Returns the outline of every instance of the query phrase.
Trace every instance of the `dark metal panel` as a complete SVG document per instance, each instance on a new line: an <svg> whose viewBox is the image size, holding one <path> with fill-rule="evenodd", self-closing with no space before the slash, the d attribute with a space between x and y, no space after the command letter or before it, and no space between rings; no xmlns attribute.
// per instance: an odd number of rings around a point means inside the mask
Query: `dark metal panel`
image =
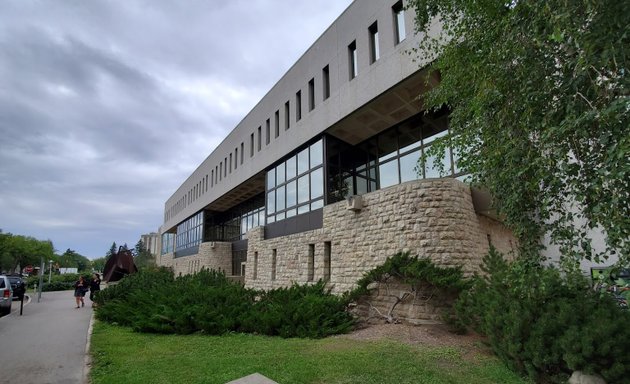
<svg viewBox="0 0 630 384"><path fill-rule="evenodd" d="M266 225L265 230L265 239L270 239L321 228L323 227L323 208L321 208L316 210L289 218L284 220Z"/></svg>
<svg viewBox="0 0 630 384"><path fill-rule="evenodd" d="M198 245L191 247L183 249L184 250L175 251L174 256L174 258L182 257L187 256L193 255L198 253L199 247Z"/></svg>
<svg viewBox="0 0 630 384"><path fill-rule="evenodd" d="M242 240L240 240L232 242L232 251L240 251L244 250L246 251L248 247L248 240L246 239Z"/></svg>

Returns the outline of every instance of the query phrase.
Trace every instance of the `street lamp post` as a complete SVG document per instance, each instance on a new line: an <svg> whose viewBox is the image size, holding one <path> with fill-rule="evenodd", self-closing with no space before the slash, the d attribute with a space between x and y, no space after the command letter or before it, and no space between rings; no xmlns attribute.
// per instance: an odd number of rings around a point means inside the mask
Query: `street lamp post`
<svg viewBox="0 0 630 384"><path fill-rule="evenodd" d="M49 260L49 279L48 283L50 284L51 282L52 268L52 264L53 260Z"/></svg>

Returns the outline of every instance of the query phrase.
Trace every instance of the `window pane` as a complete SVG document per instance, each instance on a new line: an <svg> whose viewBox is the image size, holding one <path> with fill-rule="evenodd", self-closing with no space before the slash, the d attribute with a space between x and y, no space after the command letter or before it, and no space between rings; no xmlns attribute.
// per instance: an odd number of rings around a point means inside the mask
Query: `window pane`
<svg viewBox="0 0 630 384"><path fill-rule="evenodd" d="M323 151L322 146L323 148L322 140L320 140L310 146L310 167L311 169L323 163Z"/></svg>
<svg viewBox="0 0 630 384"><path fill-rule="evenodd" d="M298 153L297 158L297 162L298 162L297 166L298 174L301 174L305 172L309 169L308 152L308 148L305 149Z"/></svg>
<svg viewBox="0 0 630 384"><path fill-rule="evenodd" d="M454 173L458 173L462 171L460 167L458 166L459 160L459 156L458 152L454 147L452 150L452 154L454 165L453 163Z"/></svg>
<svg viewBox="0 0 630 384"><path fill-rule="evenodd" d="M286 218L292 217L296 215L297 213L297 212L296 208L294 208L286 211Z"/></svg>
<svg viewBox="0 0 630 384"><path fill-rule="evenodd" d="M295 206L297 202L297 190L296 188L297 184L295 180L291 182L289 182L286 186L286 204L287 208L289 208Z"/></svg>
<svg viewBox="0 0 630 384"><path fill-rule="evenodd" d="M267 223L271 223L275 222L275 216L271 215L273 216L268 216L267 219Z"/></svg>
<svg viewBox="0 0 630 384"><path fill-rule="evenodd" d="M425 168L425 178L436 178L441 177L440 172L438 166L437 167L438 162L435 156L430 156L426 158ZM443 176L449 176L452 174L451 169L451 163L450 158L447 151L445 151L445 156L441 160L444 166L444 172Z"/></svg>
<svg viewBox="0 0 630 384"><path fill-rule="evenodd" d="M296 177L296 156L292 157L286 161L286 177L288 181L292 178Z"/></svg>
<svg viewBox="0 0 630 384"><path fill-rule="evenodd" d="M360 177L356 176L356 186L357 190L356 192L359 196L368 192L368 183L367 179Z"/></svg>
<svg viewBox="0 0 630 384"><path fill-rule="evenodd" d="M397 133L395 129L392 129L378 136L378 147L379 161L382 162L393 157L397 155Z"/></svg>
<svg viewBox="0 0 630 384"><path fill-rule="evenodd" d="M423 144L425 145L431 142L437 138L445 136L448 132L448 121L446 116L437 119L431 120L431 123L423 126L422 128Z"/></svg>
<svg viewBox="0 0 630 384"><path fill-rule="evenodd" d="M305 205L301 205L303 206L298 207L297 213L300 214L306 213L310 211L309 203Z"/></svg>
<svg viewBox="0 0 630 384"><path fill-rule="evenodd" d="M285 164L284 162L282 163L276 167L276 175L277 185L279 185L285 182Z"/></svg>
<svg viewBox="0 0 630 384"><path fill-rule="evenodd" d="M402 10L397 14L397 24L398 40L399 42L405 39L406 35L404 20L404 14Z"/></svg>
<svg viewBox="0 0 630 384"><path fill-rule="evenodd" d="M268 172L267 173L267 188L268 190L274 188L275 186L275 169L273 169Z"/></svg>
<svg viewBox="0 0 630 384"><path fill-rule="evenodd" d="M308 174L303 176L298 179L298 203L303 203L308 201L309 199L309 176Z"/></svg>
<svg viewBox="0 0 630 384"><path fill-rule="evenodd" d="M274 213L275 211L275 190L273 191L268 192L267 199L267 212L270 213Z"/></svg>
<svg viewBox="0 0 630 384"><path fill-rule="evenodd" d="M310 187L311 191L311 199L319 198L319 197L323 196L324 189L323 172L323 168L319 168L311 173Z"/></svg>
<svg viewBox="0 0 630 384"><path fill-rule="evenodd" d="M324 206L323 201L323 199L321 199L316 201L315 201L311 203L311 210L313 210L321 208Z"/></svg>
<svg viewBox="0 0 630 384"><path fill-rule="evenodd" d="M397 166L398 164L397 159L389 162L379 165L379 172L380 180L379 178L380 188L384 188L389 186L394 185L399 183L398 176L398 171Z"/></svg>
<svg viewBox="0 0 630 384"><path fill-rule="evenodd" d="M414 180L421 178L421 174L419 175L418 171L420 170L418 162L421 154L420 151L416 151L403 156L400 159L400 164L401 182L404 182Z"/></svg>
<svg viewBox="0 0 630 384"><path fill-rule="evenodd" d="M421 142L421 132L417 121L414 120L409 123L403 125L398 128L399 133L398 136L400 150L399 153L402 154L412 149L419 147Z"/></svg>
<svg viewBox="0 0 630 384"><path fill-rule="evenodd" d="M276 191L276 207L277 211L279 211L285 209L285 186L280 186Z"/></svg>
<svg viewBox="0 0 630 384"><path fill-rule="evenodd" d="M285 213L283 212L276 215L276 221L279 221L284 219L285 217Z"/></svg>

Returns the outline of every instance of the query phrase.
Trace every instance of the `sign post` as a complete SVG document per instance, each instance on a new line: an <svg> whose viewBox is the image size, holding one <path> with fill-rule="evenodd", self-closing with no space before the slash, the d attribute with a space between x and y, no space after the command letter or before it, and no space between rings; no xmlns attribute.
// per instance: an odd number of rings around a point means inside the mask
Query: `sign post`
<svg viewBox="0 0 630 384"><path fill-rule="evenodd" d="M40 302L42 290L43 281L44 265L44 260L42 255L41 260L41 266L39 274L39 278L38 303Z"/></svg>

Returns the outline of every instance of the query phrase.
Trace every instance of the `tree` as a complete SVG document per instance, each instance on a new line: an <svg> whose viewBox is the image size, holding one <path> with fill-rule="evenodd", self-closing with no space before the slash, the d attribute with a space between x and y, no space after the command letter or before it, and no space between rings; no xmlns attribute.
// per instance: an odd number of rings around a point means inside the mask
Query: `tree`
<svg viewBox="0 0 630 384"><path fill-rule="evenodd" d="M142 240L139 240L134 248L134 262L138 268L138 269L142 269L151 266L155 265L155 259L151 253L146 248Z"/></svg>
<svg viewBox="0 0 630 384"><path fill-rule="evenodd" d="M107 259L107 257L100 257L102 258L97 258L92 260L92 268L96 271L101 271L101 273L104 269L105 264Z"/></svg>
<svg viewBox="0 0 630 384"><path fill-rule="evenodd" d="M549 234L552 243L560 246L561 261L566 268L573 269L581 259L600 261L614 254L619 255L621 264L630 262L630 81L628 58L630 43L628 2L610 0L488 1L451 0L411 0L410 5L414 7L417 32L427 33L439 18L442 28L435 38L423 39L416 53L429 56L432 71L439 71L441 83L423 97L428 109L450 108L450 135L442 139L432 150L437 154L450 145L458 155L458 167L471 173L472 182L484 185L492 193L496 207L520 241L520 254L525 257L539 258L542 235ZM606 246L602 252L594 252L588 232L598 228L605 234Z"/></svg>
<svg viewBox="0 0 630 384"><path fill-rule="evenodd" d="M41 258L48 260L53 258L54 250L51 240L42 241L29 236L15 235L8 233L0 233L0 272L7 272L12 273L17 272L25 266L30 264L39 266Z"/></svg>
<svg viewBox="0 0 630 384"><path fill-rule="evenodd" d="M92 265L91 261L86 257L79 254L75 251L68 248L59 258L60 266L63 267L74 267L78 268L78 271L86 271L91 269Z"/></svg>
<svg viewBox="0 0 630 384"><path fill-rule="evenodd" d="M117 254L118 250L118 248L116 244L116 242L113 242L110 248L107 252L105 256L106 259L115 254Z"/></svg>

